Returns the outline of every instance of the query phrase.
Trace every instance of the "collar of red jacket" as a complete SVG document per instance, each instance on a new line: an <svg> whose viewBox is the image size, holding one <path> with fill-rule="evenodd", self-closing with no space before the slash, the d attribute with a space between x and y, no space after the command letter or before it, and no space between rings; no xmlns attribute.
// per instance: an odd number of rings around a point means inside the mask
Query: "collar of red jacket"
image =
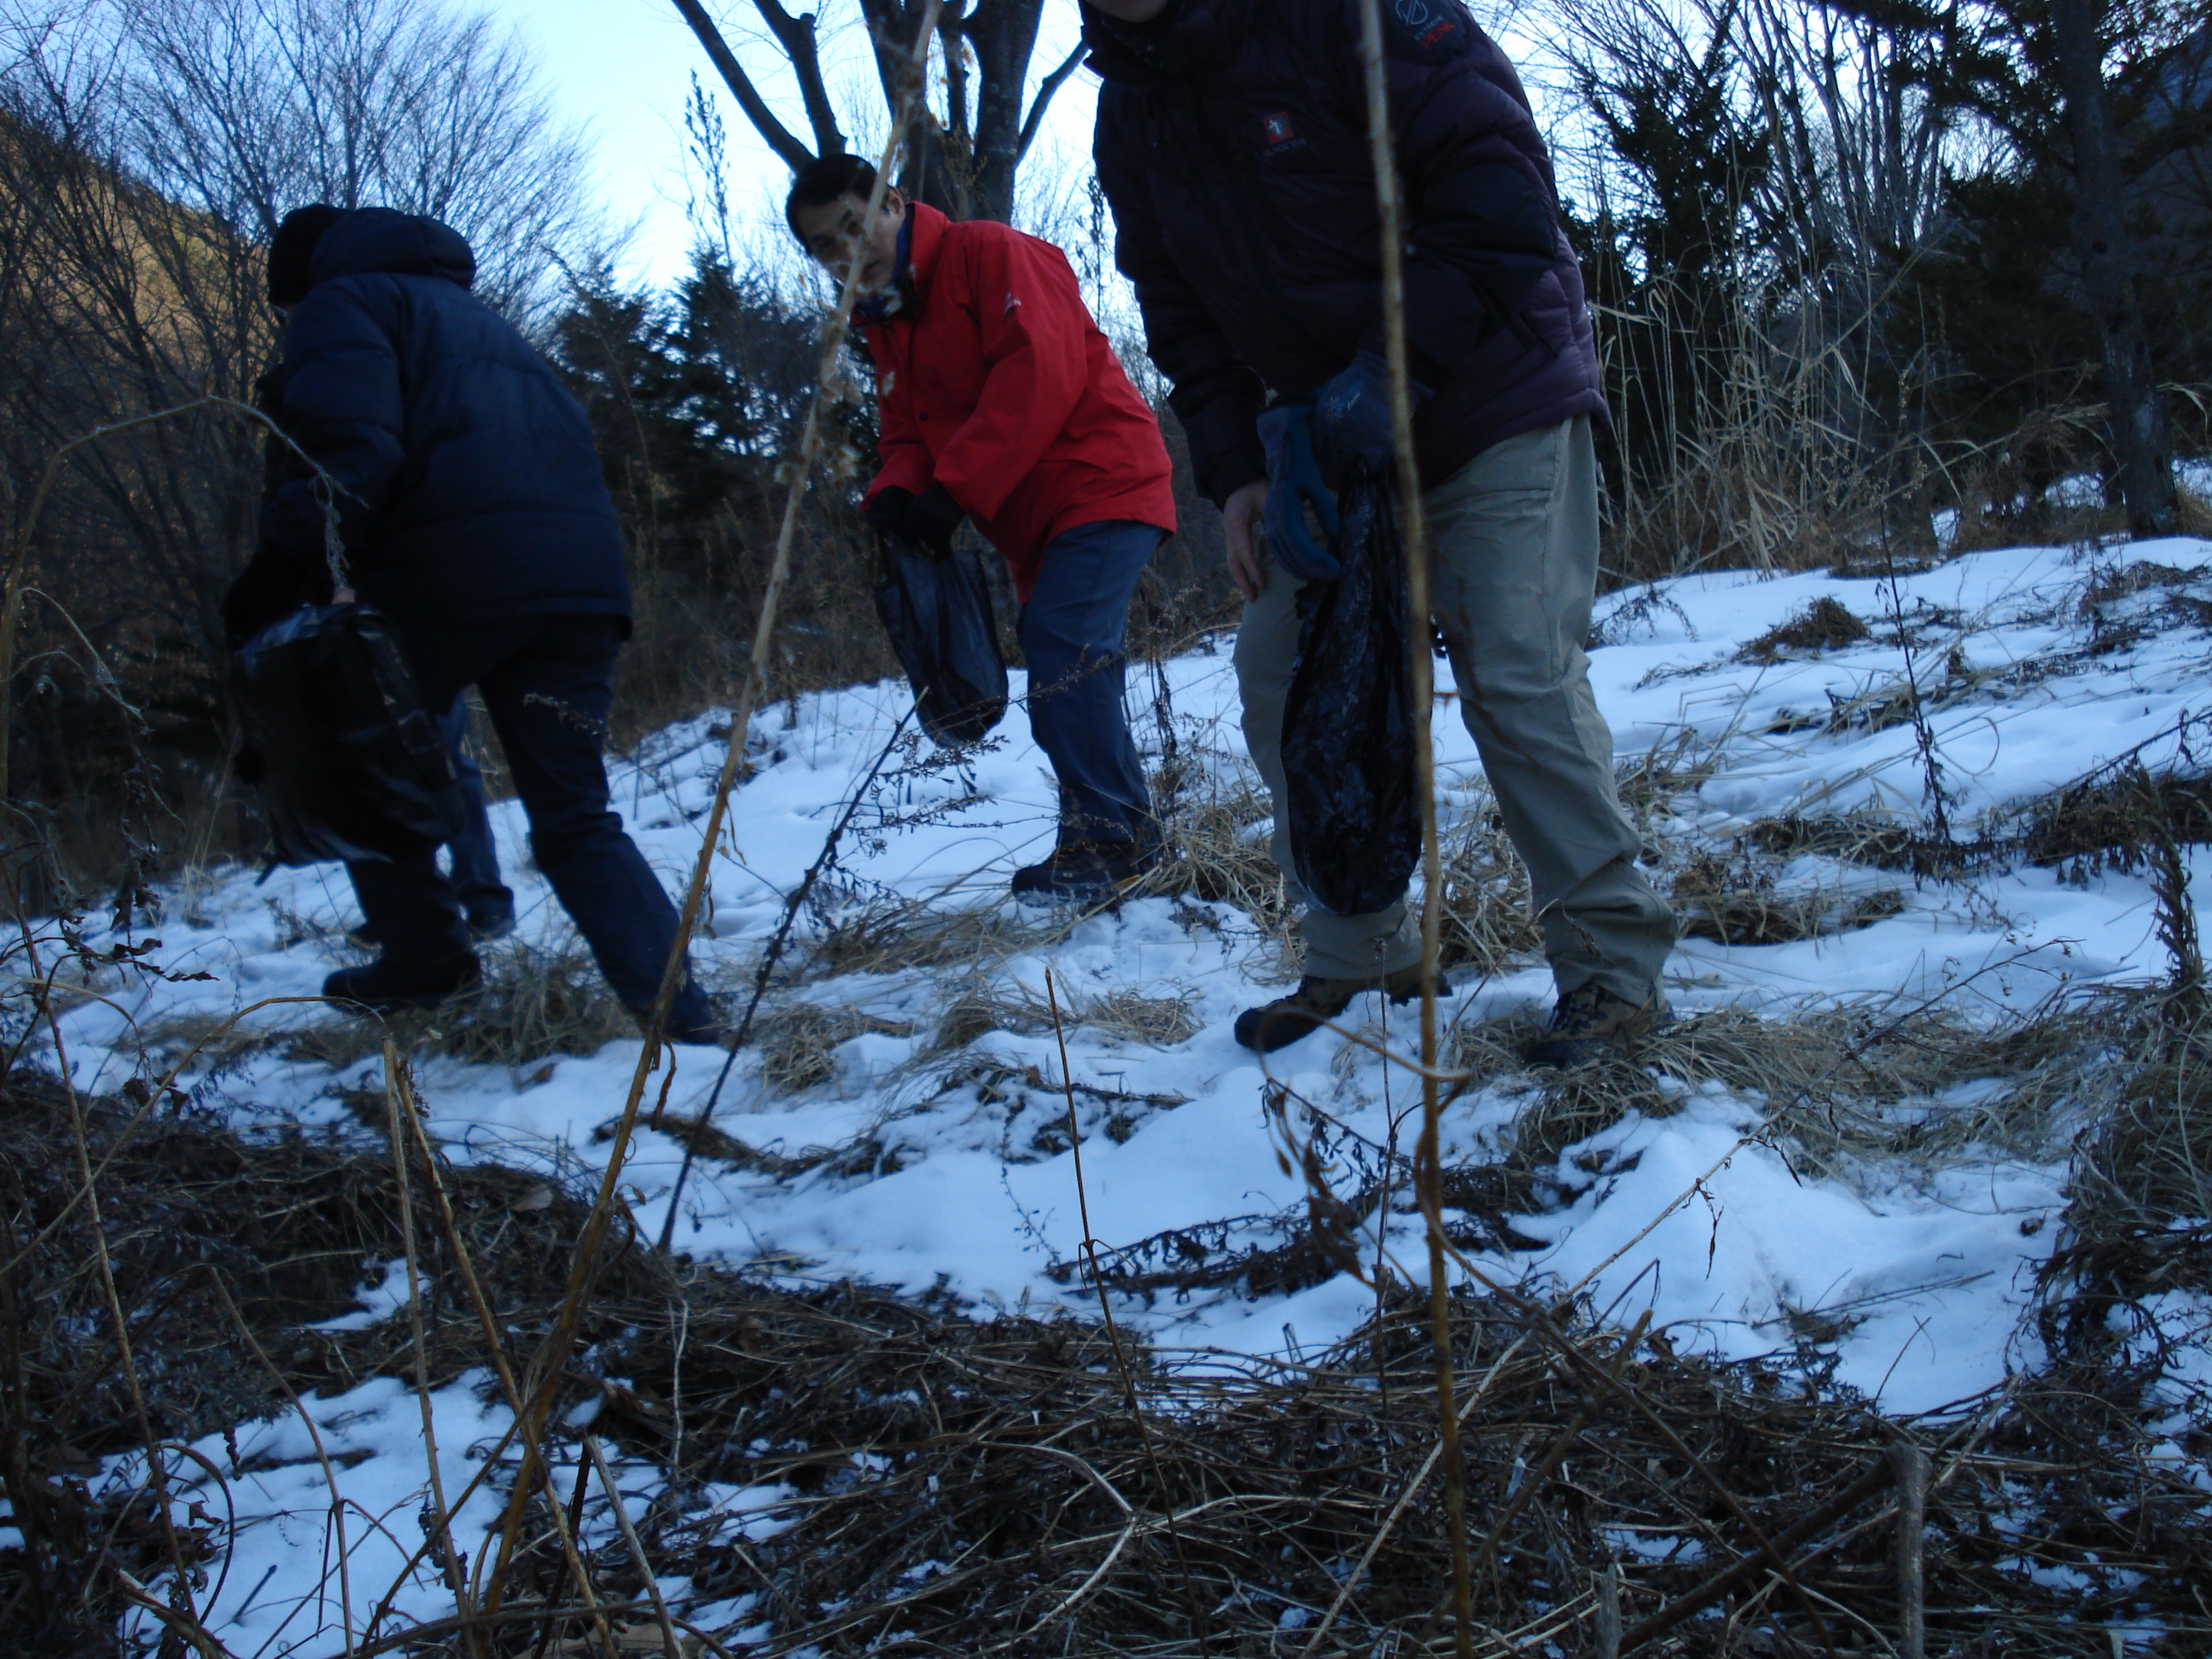
<svg viewBox="0 0 2212 1659"><path fill-rule="evenodd" d="M919 202L910 203L901 235L904 260L893 281L903 296L903 303L888 307L879 297L864 296L854 301L852 322L864 331L896 322L915 323L925 312L929 282L944 230L950 221L942 212Z"/></svg>
<svg viewBox="0 0 2212 1659"><path fill-rule="evenodd" d="M943 212L918 200L910 205L911 228L908 264L916 295L926 303L936 259L946 228L951 222Z"/></svg>

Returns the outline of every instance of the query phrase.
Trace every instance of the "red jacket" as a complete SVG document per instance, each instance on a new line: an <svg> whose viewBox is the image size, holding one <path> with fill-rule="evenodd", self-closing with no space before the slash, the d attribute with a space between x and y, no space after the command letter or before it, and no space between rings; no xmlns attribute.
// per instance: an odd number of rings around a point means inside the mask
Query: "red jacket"
<svg viewBox="0 0 2212 1659"><path fill-rule="evenodd" d="M909 265L918 302L915 319L896 316L862 330L877 369L882 468L867 493L897 485L919 495L933 482L942 484L1007 559L1021 600L1029 599L1048 543L1071 528L1101 520L1133 520L1173 531L1176 522L1169 461L1155 417L1135 391L1085 307L1066 255L1056 246L992 221L955 222L919 203L912 210Z"/></svg>

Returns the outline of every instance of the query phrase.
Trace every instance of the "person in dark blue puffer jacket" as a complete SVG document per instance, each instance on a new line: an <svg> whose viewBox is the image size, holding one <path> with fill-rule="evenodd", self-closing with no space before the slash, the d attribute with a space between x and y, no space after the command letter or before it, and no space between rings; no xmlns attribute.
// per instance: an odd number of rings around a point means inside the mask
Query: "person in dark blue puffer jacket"
<svg viewBox="0 0 2212 1659"><path fill-rule="evenodd" d="M225 599L225 623L239 640L305 600L329 599L336 575L393 622L428 708L441 714L471 684L479 689L531 823L533 854L619 998L641 1016L652 1003L677 932L676 910L611 808L602 760L615 659L630 618L620 530L584 412L519 331L469 292L476 262L465 239L438 220L375 207L342 211L318 204L286 216L270 251L270 298L289 314L278 371L280 425L337 488L306 475L283 483L263 509L260 551ZM324 994L378 1011L433 1005L475 982L481 970L452 886L429 853L404 861L349 866L381 956L330 975ZM719 1034L712 1004L686 973L668 1025L676 1041L713 1041Z"/></svg>

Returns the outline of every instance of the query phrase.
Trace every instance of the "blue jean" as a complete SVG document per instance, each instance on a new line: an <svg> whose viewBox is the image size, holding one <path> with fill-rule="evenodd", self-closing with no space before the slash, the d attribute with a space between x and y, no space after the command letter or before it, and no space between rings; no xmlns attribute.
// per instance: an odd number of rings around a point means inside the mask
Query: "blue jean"
<svg viewBox="0 0 2212 1659"><path fill-rule="evenodd" d="M398 625L400 641L426 705L442 718L468 685L478 687L529 820L533 855L617 997L634 1010L651 1004L677 932L678 913L610 805L601 754L623 624L613 616L576 615L534 617L463 631ZM470 953L469 933L453 884L426 852L405 860L349 866L358 894L388 961L413 967L455 960ZM687 972L670 1022L678 1030L710 1022L713 1009Z"/></svg>
<svg viewBox="0 0 2212 1659"><path fill-rule="evenodd" d="M1060 787L1061 839L1148 843L1157 838L1148 787L1122 708L1126 659L1122 653L1129 605L1143 568L1164 536L1158 526L1130 521L1099 521L1076 526L1048 544L1030 599L1022 611L1018 634L1029 672L1028 711L1033 735L1051 764Z"/></svg>

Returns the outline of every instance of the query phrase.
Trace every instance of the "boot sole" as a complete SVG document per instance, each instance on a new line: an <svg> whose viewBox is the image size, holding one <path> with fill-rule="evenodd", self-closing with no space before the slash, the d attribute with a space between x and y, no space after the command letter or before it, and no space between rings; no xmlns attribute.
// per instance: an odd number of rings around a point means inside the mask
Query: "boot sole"
<svg viewBox="0 0 2212 1659"><path fill-rule="evenodd" d="M380 1018L394 1013L431 1011L480 989L483 982L480 975L450 989L434 992L362 995L325 992L325 998L343 1011L357 1011Z"/></svg>

